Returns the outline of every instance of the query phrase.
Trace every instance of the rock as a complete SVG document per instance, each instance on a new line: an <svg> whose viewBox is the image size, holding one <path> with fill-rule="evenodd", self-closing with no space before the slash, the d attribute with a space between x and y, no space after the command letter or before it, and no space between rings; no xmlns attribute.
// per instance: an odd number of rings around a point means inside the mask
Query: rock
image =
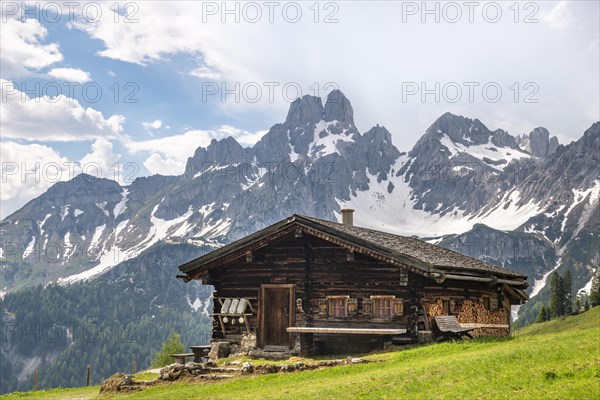
<svg viewBox="0 0 600 400"><path fill-rule="evenodd" d="M254 372L254 368L252 364L249 362L244 362L242 365L241 370L243 374L250 374Z"/></svg>
<svg viewBox="0 0 600 400"><path fill-rule="evenodd" d="M209 358L212 360L216 360L220 358L224 358L229 356L230 352L229 342L215 342L211 343L211 349L209 353Z"/></svg>
<svg viewBox="0 0 600 400"><path fill-rule="evenodd" d="M305 95L300 98L293 101L290 106L286 120L286 125L296 127L312 123L316 123L322 119L323 113L324 111L321 98L309 95Z"/></svg>
<svg viewBox="0 0 600 400"><path fill-rule="evenodd" d="M350 102L341 91L336 89L330 92L325 103L324 112L324 121L331 121L335 120L353 125L354 124L353 117L353 109Z"/></svg>
<svg viewBox="0 0 600 400"><path fill-rule="evenodd" d="M132 376L120 373L116 373L101 383L100 392L101 393L119 392L136 391L141 390L141 387L132 380Z"/></svg>
<svg viewBox="0 0 600 400"><path fill-rule="evenodd" d="M547 129L543 127L537 127L527 135L519 136L519 143L522 148L529 152L534 156L542 158L545 158L555 152L559 144L557 137L551 137Z"/></svg>

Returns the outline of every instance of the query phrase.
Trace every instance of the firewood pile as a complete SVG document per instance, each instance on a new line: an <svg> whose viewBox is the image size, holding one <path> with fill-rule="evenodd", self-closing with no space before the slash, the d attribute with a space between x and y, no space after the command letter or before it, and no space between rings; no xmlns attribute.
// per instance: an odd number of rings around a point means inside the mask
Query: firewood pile
<svg viewBox="0 0 600 400"><path fill-rule="evenodd" d="M426 307L427 316L429 320L429 325L432 326L434 318L435 317L444 315L442 308L438 303L434 303L432 304L428 304Z"/></svg>
<svg viewBox="0 0 600 400"><path fill-rule="evenodd" d="M475 302L471 300L465 300L463 303L457 318L460 323L471 323L494 324L507 324L507 319L506 310L500 310L490 311L486 310L483 304L479 302ZM481 336L504 336L508 335L508 328L477 328L472 332L472 336L476 337Z"/></svg>

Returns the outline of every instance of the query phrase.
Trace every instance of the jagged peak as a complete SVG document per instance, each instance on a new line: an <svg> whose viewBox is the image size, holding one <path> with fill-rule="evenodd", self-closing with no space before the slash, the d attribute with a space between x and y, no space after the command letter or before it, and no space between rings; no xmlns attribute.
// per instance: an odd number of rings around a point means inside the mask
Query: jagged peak
<svg viewBox="0 0 600 400"><path fill-rule="evenodd" d="M389 142L387 143L392 144L392 140L391 133L387 130L385 126L381 126L378 124L373 127L368 131L364 133L363 137L370 141L376 140L383 141Z"/></svg>
<svg viewBox="0 0 600 400"><path fill-rule="evenodd" d="M324 110L321 98L309 95L305 95L293 101L290 105L286 119L285 124L291 127L299 127L318 122L323 118Z"/></svg>
<svg viewBox="0 0 600 400"><path fill-rule="evenodd" d="M425 135L418 141L413 150L432 140L440 140L446 135L453 143L459 143L465 146L485 144L491 142L497 146L512 148L516 150L521 150L517 143L517 139L502 129L497 129L492 131L478 119L474 119L446 112L435 121L427 130Z"/></svg>
<svg viewBox="0 0 600 400"><path fill-rule="evenodd" d="M354 125L353 114L353 109L350 102L340 90L336 89L329 93L326 100L324 110L324 120L328 122L335 120L353 125Z"/></svg>
<svg viewBox="0 0 600 400"><path fill-rule="evenodd" d="M519 145L522 149L534 156L544 158L556 151L559 145L558 139L555 136L551 137L549 131L544 127L539 126L535 128L527 134L518 137Z"/></svg>

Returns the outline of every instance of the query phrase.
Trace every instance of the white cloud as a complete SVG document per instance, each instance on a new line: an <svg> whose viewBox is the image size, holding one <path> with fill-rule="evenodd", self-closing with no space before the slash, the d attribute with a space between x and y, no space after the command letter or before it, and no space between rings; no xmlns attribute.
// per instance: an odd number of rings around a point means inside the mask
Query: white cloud
<svg viewBox="0 0 600 400"><path fill-rule="evenodd" d="M55 97L42 96L33 98L15 88L13 83L4 79L0 79L1 88L0 93L2 100L0 104L0 110L2 117L1 134L3 138L10 138L30 140L59 141L79 141L100 138L116 138L121 134L125 117L118 114L106 118L103 113L90 107L85 108L76 100L61 94Z"/></svg>
<svg viewBox="0 0 600 400"><path fill-rule="evenodd" d="M70 82L85 83L91 81L91 77L89 73L80 69L74 68L52 68L48 73L49 76L63 81Z"/></svg>
<svg viewBox="0 0 600 400"><path fill-rule="evenodd" d="M63 56L59 50L59 45L56 43L43 44L44 40L47 34L47 29L34 19L27 19L23 22L13 18L8 17L3 14L2 29L2 33L0 36L0 46L2 49L0 60L3 78L14 78L22 76L30 75L32 71L36 71L63 60Z"/></svg>
<svg viewBox="0 0 600 400"><path fill-rule="evenodd" d="M190 75L211 80L222 80L230 89L236 84L258 83L264 89L260 101L235 101L231 95L225 103L215 102L223 113L242 119L244 114L264 113L278 122L289 106L289 99L283 95L283 86L290 83L301 87L301 94L314 94L323 97L335 86L341 88L353 103L357 127L364 131L378 123L384 123L392 132L396 144L404 149L413 145L429 124L445 111L463 106L471 117L513 119L517 125L527 125L531 115L535 115L535 125L543 124L552 131L567 131L574 126L573 132L581 132L581 127L590 125L588 114L579 107L580 103L598 105L597 91L582 98L578 91L581 86L598 87L598 58L590 60L587 45L597 36L598 2L553 3L549 2L519 7L518 23L514 23L515 7L509 2L499 2L503 16L499 23L486 22L482 3L474 8L475 23L469 23L469 10L461 5L462 17L459 23L436 22L431 14L423 24L421 11L401 23L403 2L374 2L366 12L361 2L337 2L336 23L322 23L325 13L320 13L320 23L313 23L314 14L307 3L302 3L303 18L297 24L284 21L282 5L274 10L275 23L269 23L269 11L262 6L263 15L259 23L234 22L235 16L222 14L224 3L214 4L219 10L205 22L201 3L171 1L167 8L158 2L143 2L136 16L138 24L114 24L111 10L103 12L101 23L77 25L92 37L103 42L102 56L142 65L165 60L176 54L186 54L197 58L197 68L190 71ZM402 102L402 85L407 82L427 83L478 82L480 88L491 81L502 84L503 96L500 103L485 102L479 89L474 103L468 100L467 88L458 104L446 101L435 102L430 95L427 101ZM534 80L539 87L538 104L523 103L523 85ZM266 82L276 82L274 101L268 101ZM512 100L515 81L521 86L519 102ZM564 104L572 104L573 111L565 119L563 111ZM561 83L556 76L573 76L568 85ZM537 19L540 23L524 23L526 17ZM220 100L220 93L213 97Z"/></svg>
<svg viewBox="0 0 600 400"><path fill-rule="evenodd" d="M155 119L157 120L151 121L142 122L142 126L147 130L154 129L160 129L162 126L162 121L159 119Z"/></svg>
<svg viewBox="0 0 600 400"><path fill-rule="evenodd" d="M219 140L231 136L235 138L242 146L250 146L257 142L267 131L251 132L243 130L227 125L223 125L214 130L191 130L182 134L141 141L128 141L123 143L130 153L134 154L151 153L144 163L144 166L152 173L167 174L174 175L183 173L187 159L192 156L196 148L201 147L207 147L213 139Z"/></svg>
<svg viewBox="0 0 600 400"><path fill-rule="evenodd" d="M97 139L91 146L90 152L79 161L70 160L66 157L62 156L52 147L40 144L22 144L12 141L0 141L0 158L2 162L2 189L0 193L0 218L4 218L20 208L27 202L43 193L51 186L58 182L70 180L79 173L84 172L93 176L110 179L123 180L119 174L125 172L121 169L116 168L116 164L121 158L121 154L114 154L112 143L104 139Z"/></svg>
<svg viewBox="0 0 600 400"><path fill-rule="evenodd" d="M69 179L69 160L50 147L38 144L29 144L25 145L10 141L2 141L0 147L0 157L2 161L2 189L0 193L1 206L0 218L7 216L35 197L42 193L55 183Z"/></svg>
<svg viewBox="0 0 600 400"><path fill-rule="evenodd" d="M122 179L120 175L122 171L118 166L117 162L121 159L121 155L113 152L113 144L109 141L103 138L98 138L91 146L92 151L81 159L80 163L83 170L87 173L93 176L116 180L122 184Z"/></svg>
<svg viewBox="0 0 600 400"><path fill-rule="evenodd" d="M153 153L145 160L143 164L146 168L151 174L170 175L180 175L184 172L185 168L186 162L180 159L164 157L157 153Z"/></svg>
<svg viewBox="0 0 600 400"><path fill-rule="evenodd" d="M551 28L560 30L568 27L572 22L572 13L570 7L570 5L568 1L561 0L555 5L544 15L544 19L548 24Z"/></svg>
<svg viewBox="0 0 600 400"><path fill-rule="evenodd" d="M202 66L204 67L200 67L196 68L190 72L191 75L202 79L215 80L222 80L223 78L222 74L215 70L207 67Z"/></svg>

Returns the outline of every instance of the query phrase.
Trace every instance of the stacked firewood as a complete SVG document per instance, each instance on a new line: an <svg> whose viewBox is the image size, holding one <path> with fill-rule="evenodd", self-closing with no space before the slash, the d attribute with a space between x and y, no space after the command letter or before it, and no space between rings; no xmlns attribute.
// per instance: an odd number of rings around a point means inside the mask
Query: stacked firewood
<svg viewBox="0 0 600 400"><path fill-rule="evenodd" d="M463 303L457 318L460 323L471 323L494 324L504 325L507 324L507 318L506 311L500 309L493 311L486 310L483 304L479 302L475 302L471 300L465 300ZM504 336L508 334L508 329L504 328L477 328L472 333L473 337L482 336Z"/></svg>
<svg viewBox="0 0 600 400"><path fill-rule="evenodd" d="M437 303L432 303L434 304L428 304L426 307L427 316L429 320L429 325L432 326L433 324L434 317L444 315L441 305Z"/></svg>

